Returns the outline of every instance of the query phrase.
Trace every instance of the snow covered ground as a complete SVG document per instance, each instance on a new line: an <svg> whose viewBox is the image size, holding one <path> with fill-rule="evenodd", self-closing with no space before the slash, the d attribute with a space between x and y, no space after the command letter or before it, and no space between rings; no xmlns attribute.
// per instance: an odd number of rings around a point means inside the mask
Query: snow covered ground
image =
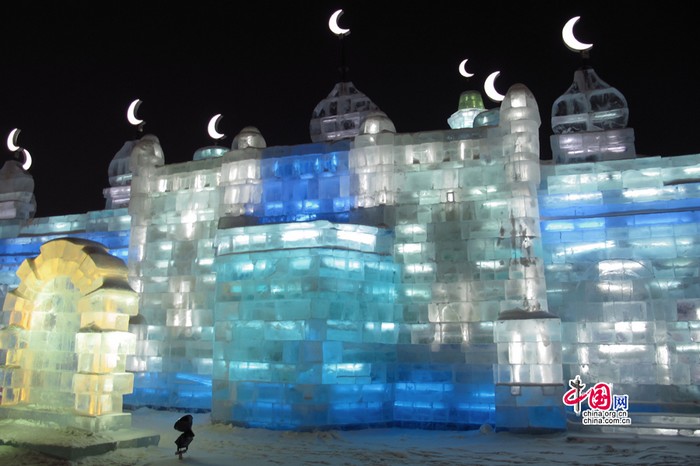
<svg viewBox="0 0 700 466"><path fill-rule="evenodd" d="M644 439L621 439L608 436L580 436L564 433L540 435L526 435L493 431L488 428L470 431L444 431L392 428L388 429L340 430L308 432L273 431L262 429L249 429L211 423L208 413L193 414L195 438L181 460L176 454L175 440L180 433L173 428L174 423L186 413L143 409L132 412L132 427L160 434L159 446L120 449L71 461L54 458L28 449L0 444L0 465L57 465L121 466L204 465L316 465L339 466L382 465L543 465L700 465L700 440ZM0 425L0 439L6 441L26 429L25 436L39 431L31 423L18 421L10 423L3 421ZM64 430L54 433L61 442L80 442L79 433Z"/></svg>

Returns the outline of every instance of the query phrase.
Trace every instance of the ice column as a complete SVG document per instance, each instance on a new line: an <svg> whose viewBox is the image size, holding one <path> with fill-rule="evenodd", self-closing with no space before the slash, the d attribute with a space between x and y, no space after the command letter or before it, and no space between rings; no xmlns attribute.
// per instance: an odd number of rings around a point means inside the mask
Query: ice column
<svg viewBox="0 0 700 466"><path fill-rule="evenodd" d="M500 216L501 232L498 240L509 245L511 256L504 285L505 299L501 300L499 317L495 324L494 337L498 354L498 362L495 366L496 398L496 424L498 428L518 430L549 429L559 430L565 428L564 408L562 403L561 330L559 318L548 312L544 269L536 190L540 180L538 131L540 119L536 102L528 89L520 84L510 88L501 106L499 129L502 131L505 184L511 187L513 194L521 193L491 212Z"/></svg>
<svg viewBox="0 0 700 466"><path fill-rule="evenodd" d="M130 279L140 292L140 321L132 323L131 330L138 335L137 353L128 362L127 368L135 373L135 388L133 394L125 399L125 403L187 409L209 409L211 402L211 366L213 319L214 256L213 241L217 226L221 201L219 190L224 157L215 157L186 163L161 166L163 157L157 140L142 140L143 144L135 147L131 155L133 174L129 211L132 217L129 257Z"/></svg>

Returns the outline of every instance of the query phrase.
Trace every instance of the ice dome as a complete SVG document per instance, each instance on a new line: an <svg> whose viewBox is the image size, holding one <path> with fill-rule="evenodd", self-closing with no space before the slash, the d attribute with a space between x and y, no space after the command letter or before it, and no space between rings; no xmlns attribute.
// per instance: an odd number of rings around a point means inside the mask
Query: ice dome
<svg viewBox="0 0 700 466"><path fill-rule="evenodd" d="M234 137L231 149L236 150L249 148L262 149L267 148L266 142L260 131L255 126L248 126L244 128Z"/></svg>
<svg viewBox="0 0 700 466"><path fill-rule="evenodd" d="M22 164L16 160L7 160L0 170L0 195L15 192L23 192L34 193L34 181L33 176L22 168Z"/></svg>
<svg viewBox="0 0 700 466"><path fill-rule="evenodd" d="M586 131L599 131L626 128L628 121L629 111L625 97L617 90L602 80L591 67L583 67L575 72L573 82L567 91L553 103L551 123L554 134L562 134Z"/></svg>
<svg viewBox="0 0 700 466"><path fill-rule="evenodd" d="M384 132L397 133L393 123L383 111L376 111L367 115L362 126L360 133L363 134L378 134Z"/></svg>
<svg viewBox="0 0 700 466"><path fill-rule="evenodd" d="M145 165L158 167L163 166L165 162L163 151L157 136L150 134L146 134L134 145L130 155L130 162L129 169L133 172L135 167Z"/></svg>
<svg viewBox="0 0 700 466"><path fill-rule="evenodd" d="M357 89L352 82L338 82L329 95L317 105L313 112L310 124L310 135L313 142L330 141L347 138L352 138L360 134L363 124L367 117L380 109L364 94Z"/></svg>
<svg viewBox="0 0 700 466"><path fill-rule="evenodd" d="M480 92L475 90L470 90L461 93L458 104L458 110L448 118L448 123L451 129L471 128L474 127L474 121L477 115L485 110L482 96Z"/></svg>

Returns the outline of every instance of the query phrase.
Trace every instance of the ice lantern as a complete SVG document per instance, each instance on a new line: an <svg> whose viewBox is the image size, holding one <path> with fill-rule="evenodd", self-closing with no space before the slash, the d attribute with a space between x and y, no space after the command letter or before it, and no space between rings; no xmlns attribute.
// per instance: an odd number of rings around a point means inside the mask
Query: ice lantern
<svg viewBox="0 0 700 466"><path fill-rule="evenodd" d="M38 256L24 261L16 272L21 284L7 294L3 307L3 327L0 331L0 418L18 418L52 422L93 432L131 427L131 414L122 413L122 396L133 391L133 374L125 371L127 356L135 353L135 335L128 332L129 317L138 314L138 294L128 285L126 265L121 259L111 256L102 244L88 240L65 238L50 241L42 245Z"/></svg>

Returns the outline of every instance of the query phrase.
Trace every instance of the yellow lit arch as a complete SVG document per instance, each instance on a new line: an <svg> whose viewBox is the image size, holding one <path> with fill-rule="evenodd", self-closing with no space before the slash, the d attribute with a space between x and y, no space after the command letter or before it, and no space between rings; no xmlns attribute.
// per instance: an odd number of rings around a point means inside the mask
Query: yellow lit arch
<svg viewBox="0 0 700 466"><path fill-rule="evenodd" d="M21 284L7 294L3 307L3 322L5 326L0 332L0 417L12 410L22 410L21 416L45 419L52 413L60 415L61 423L94 431L130 427L130 415L122 413L122 396L133 391L133 374L126 372L126 357L135 352L135 336L128 332L129 317L138 314L138 294L129 286L126 265L122 260L111 255L103 245L89 240L65 238L47 242L41 246L39 256L25 260L16 272Z"/></svg>

